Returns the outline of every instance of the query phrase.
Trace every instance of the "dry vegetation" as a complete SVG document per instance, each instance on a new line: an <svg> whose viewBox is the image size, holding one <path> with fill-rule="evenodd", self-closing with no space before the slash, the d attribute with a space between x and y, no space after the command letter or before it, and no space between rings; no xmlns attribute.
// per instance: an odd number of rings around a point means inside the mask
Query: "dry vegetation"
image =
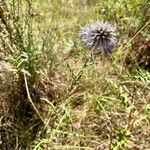
<svg viewBox="0 0 150 150"><path fill-rule="evenodd" d="M1 0L0 3L0 101L0 149L3 150L132 150L150 150L150 46L150 20L149 16L150 12L150 4L148 0L138 0L134 1L126 0L110 0L106 1L90 0L28 0ZM79 36L80 27L88 23L94 22L97 20L107 20L116 24L118 43L111 55L106 55L102 52L94 55L83 45Z"/></svg>

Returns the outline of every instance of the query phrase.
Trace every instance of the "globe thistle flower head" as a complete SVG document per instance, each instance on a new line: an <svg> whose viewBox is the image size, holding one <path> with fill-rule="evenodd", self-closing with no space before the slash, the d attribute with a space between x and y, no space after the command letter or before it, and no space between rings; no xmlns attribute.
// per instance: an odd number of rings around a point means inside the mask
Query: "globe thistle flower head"
<svg viewBox="0 0 150 150"><path fill-rule="evenodd" d="M94 51L100 51L98 50L103 49L105 53L111 53L113 49L117 42L115 35L115 32L116 28L110 23L102 21L96 21L98 22L89 25L89 24L83 27L82 28L80 34L80 35L82 38L84 44L88 47Z"/></svg>

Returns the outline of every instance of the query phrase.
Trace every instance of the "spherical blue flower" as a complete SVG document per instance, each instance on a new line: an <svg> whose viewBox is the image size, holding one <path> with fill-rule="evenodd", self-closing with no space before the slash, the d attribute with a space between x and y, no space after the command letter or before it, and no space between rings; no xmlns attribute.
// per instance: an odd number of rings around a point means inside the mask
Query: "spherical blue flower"
<svg viewBox="0 0 150 150"><path fill-rule="evenodd" d="M94 51L100 51L98 50L103 49L105 53L111 53L113 49L117 42L115 35L115 32L116 28L110 23L102 21L96 21L98 22L89 25L89 24L83 27L82 28L80 34L85 45Z"/></svg>

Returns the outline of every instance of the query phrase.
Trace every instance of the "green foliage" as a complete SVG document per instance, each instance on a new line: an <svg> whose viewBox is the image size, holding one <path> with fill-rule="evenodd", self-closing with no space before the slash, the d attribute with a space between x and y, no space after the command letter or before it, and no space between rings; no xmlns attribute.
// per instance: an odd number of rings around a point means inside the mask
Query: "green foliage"
<svg viewBox="0 0 150 150"><path fill-rule="evenodd" d="M117 131L116 136L116 141L113 145L113 148L111 149L116 150L124 150L126 146L127 145L129 140L131 136L130 137L130 132L126 131L128 130L121 129L120 131Z"/></svg>
<svg viewBox="0 0 150 150"><path fill-rule="evenodd" d="M138 70L132 73L130 76L141 81L146 83L150 83L150 72L148 71L146 71L141 69L139 70Z"/></svg>

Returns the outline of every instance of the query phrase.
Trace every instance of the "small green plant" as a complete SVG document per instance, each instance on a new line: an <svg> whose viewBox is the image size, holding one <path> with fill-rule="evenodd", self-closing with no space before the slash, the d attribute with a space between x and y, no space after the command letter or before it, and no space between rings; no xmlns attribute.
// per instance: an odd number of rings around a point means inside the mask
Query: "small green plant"
<svg viewBox="0 0 150 150"><path fill-rule="evenodd" d="M139 80L146 83L150 83L150 75L149 71L144 70L140 69L136 71L131 74L130 76L135 79Z"/></svg>
<svg viewBox="0 0 150 150"><path fill-rule="evenodd" d="M112 150L124 150L128 144L129 141L131 136L129 131L125 129L121 129L121 130L116 131L116 139L115 137L116 142L113 143L113 145Z"/></svg>

